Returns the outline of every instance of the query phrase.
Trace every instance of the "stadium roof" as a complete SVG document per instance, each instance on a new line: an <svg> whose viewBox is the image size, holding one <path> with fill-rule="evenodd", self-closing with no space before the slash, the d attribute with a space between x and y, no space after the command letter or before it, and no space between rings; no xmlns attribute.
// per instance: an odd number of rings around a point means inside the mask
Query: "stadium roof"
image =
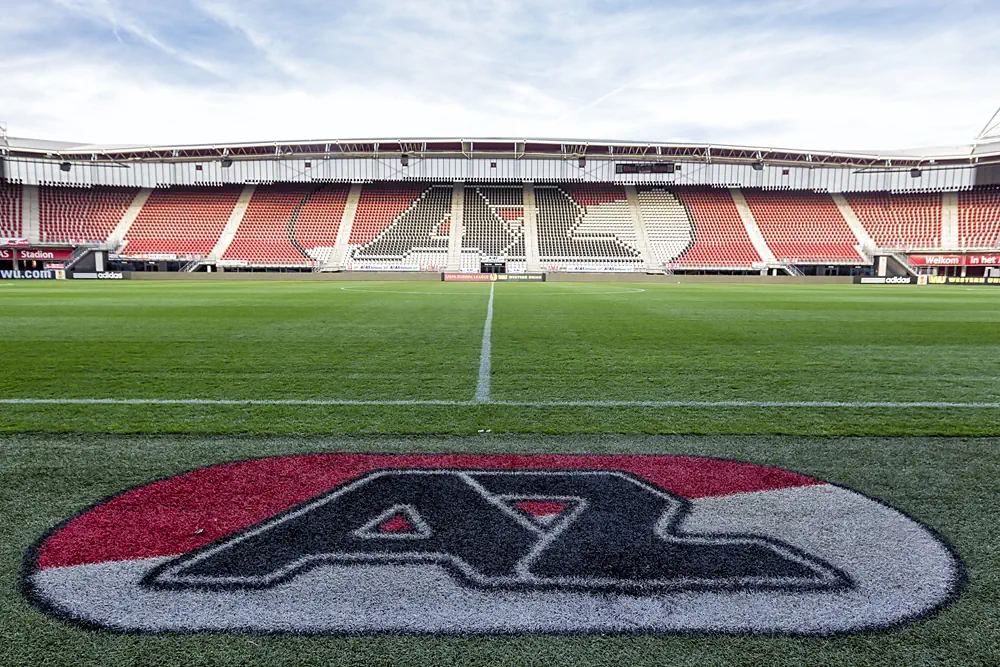
<svg viewBox="0 0 1000 667"><path fill-rule="evenodd" d="M392 157L405 154L414 157L431 157L583 158L649 161L759 162L805 166L888 167L962 166L1000 163L1000 138L989 138L970 145L882 151L834 151L687 143L567 139L468 138L396 138L334 139L156 146L150 145L106 145L9 137L0 146L0 153L7 156L75 161L116 162L142 160L149 161L201 161L228 157L232 159L270 159L316 157Z"/></svg>

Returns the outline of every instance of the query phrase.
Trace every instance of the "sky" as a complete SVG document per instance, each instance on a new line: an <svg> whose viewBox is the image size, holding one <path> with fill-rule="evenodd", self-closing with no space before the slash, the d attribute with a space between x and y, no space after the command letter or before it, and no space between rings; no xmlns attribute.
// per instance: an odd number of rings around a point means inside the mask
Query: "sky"
<svg viewBox="0 0 1000 667"><path fill-rule="evenodd" d="M1000 1L983 0L357 0L0 0L0 118L10 136L114 144L183 144L304 139L454 137L573 138L705 143L834 150L878 150L968 144L1000 105Z"/></svg>

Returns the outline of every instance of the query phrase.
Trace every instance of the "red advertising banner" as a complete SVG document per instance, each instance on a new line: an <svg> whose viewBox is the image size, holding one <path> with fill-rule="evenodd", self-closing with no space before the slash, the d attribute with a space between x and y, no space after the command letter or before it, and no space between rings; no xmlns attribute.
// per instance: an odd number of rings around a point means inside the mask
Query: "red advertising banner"
<svg viewBox="0 0 1000 667"><path fill-rule="evenodd" d="M50 248L46 249L33 249L19 250L15 251L17 259L24 260L37 260L44 261L55 260L62 261L70 259L72 256L73 250L69 248Z"/></svg>
<svg viewBox="0 0 1000 667"><path fill-rule="evenodd" d="M975 254L967 255L951 254L929 255L909 255L908 260L912 265L923 266L1000 266L1000 253L996 254Z"/></svg>
<svg viewBox="0 0 1000 667"><path fill-rule="evenodd" d="M961 266L963 263L963 255L908 255L909 264L923 266Z"/></svg>
<svg viewBox="0 0 1000 667"><path fill-rule="evenodd" d="M69 248L21 249L5 248L0 248L0 260L11 260L16 259L22 261L64 261L69 260L72 256L73 250Z"/></svg>

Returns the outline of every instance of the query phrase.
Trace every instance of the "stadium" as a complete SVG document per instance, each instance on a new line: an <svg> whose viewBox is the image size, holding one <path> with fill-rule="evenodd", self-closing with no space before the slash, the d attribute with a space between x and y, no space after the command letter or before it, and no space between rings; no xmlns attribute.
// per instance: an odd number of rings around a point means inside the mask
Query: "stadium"
<svg viewBox="0 0 1000 667"><path fill-rule="evenodd" d="M237 141L206 113L186 127L220 132L218 142L87 143L0 126L0 437L4 502L0 665L108 665L999 665L1000 631L1000 114L998 110L971 140L899 149L794 148L696 140L576 139L454 132L403 137ZM139 42L197 68L202 64L114 2L92 14L111 28L98 42L140 57ZM275 61L282 52L242 23L238 33ZM146 103L169 74L132 93ZM409 113L425 98L405 98Z"/></svg>
<svg viewBox="0 0 1000 667"><path fill-rule="evenodd" d="M7 269L18 270L18 258L34 267L112 269L117 272L354 271L530 274L547 273L744 274L802 276L876 276L970 278L1000 277L997 252L1000 235L1000 139L983 136L973 145L950 148L847 154L728 146L550 140L461 139L363 140L154 147L84 145L5 138L2 232L8 246L26 246L9 254Z"/></svg>

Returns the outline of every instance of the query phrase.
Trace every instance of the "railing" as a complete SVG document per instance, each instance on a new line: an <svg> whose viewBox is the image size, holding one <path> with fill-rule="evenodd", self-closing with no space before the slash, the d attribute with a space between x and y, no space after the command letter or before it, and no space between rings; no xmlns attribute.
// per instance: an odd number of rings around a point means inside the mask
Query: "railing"
<svg viewBox="0 0 1000 667"><path fill-rule="evenodd" d="M89 246L79 246L73 250L70 258L65 267L68 271L94 248Z"/></svg>

